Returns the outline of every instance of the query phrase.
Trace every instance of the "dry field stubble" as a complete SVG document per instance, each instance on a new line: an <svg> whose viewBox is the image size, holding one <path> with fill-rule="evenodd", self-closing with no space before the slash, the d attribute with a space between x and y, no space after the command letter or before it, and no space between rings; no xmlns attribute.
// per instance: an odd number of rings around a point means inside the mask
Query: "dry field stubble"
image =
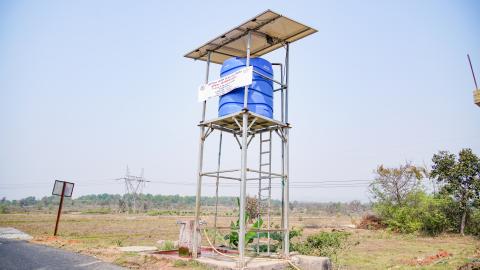
<svg viewBox="0 0 480 270"><path fill-rule="evenodd" d="M192 217L156 216L116 214L95 215L73 214L62 215L58 237L52 237L55 219L55 215L31 213L29 214L0 214L0 227L14 227L34 236L33 242L62 248L95 256L103 260L112 262L132 268L153 269L177 269L173 263L138 255L134 253L123 253L117 250L117 246L140 245L155 245L156 241L160 239L176 240L178 236L177 220L185 220ZM371 231L351 228L351 218L343 216L304 217L291 217L291 225L298 228L303 228L303 238L320 231L345 230L352 233L350 240L352 244L348 250L339 254L336 266L342 269L454 269L467 262L474 260L480 260L480 241L472 237L463 237L456 235L444 235L437 237L428 237L390 233L383 230ZM233 217L220 217L218 226L228 226ZM199 269L199 266L178 264L177 267ZM208 223L213 225L213 217L205 217ZM278 218L274 218L273 222L279 223Z"/></svg>

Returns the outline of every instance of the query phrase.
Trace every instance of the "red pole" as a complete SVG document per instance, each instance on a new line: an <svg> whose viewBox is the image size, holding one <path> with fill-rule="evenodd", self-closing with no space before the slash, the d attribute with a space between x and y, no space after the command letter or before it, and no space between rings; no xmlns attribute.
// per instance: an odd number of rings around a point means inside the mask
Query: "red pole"
<svg viewBox="0 0 480 270"><path fill-rule="evenodd" d="M54 236L58 235L57 234L58 226L60 218L62 208L63 204L64 195L66 184L64 181L63 184L61 196L59 207L57 215L56 223L55 227Z"/></svg>

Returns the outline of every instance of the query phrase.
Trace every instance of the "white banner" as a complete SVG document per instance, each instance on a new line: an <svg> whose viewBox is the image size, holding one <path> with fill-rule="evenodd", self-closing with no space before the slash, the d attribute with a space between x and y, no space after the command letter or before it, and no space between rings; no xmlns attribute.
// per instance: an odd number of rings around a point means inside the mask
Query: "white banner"
<svg viewBox="0 0 480 270"><path fill-rule="evenodd" d="M198 101L200 102L205 101L211 97L220 96L225 94L237 88L246 86L252 84L253 71L253 67L249 66L241 69L235 72L224 77L218 79L207 84L204 84L199 87L198 96Z"/></svg>

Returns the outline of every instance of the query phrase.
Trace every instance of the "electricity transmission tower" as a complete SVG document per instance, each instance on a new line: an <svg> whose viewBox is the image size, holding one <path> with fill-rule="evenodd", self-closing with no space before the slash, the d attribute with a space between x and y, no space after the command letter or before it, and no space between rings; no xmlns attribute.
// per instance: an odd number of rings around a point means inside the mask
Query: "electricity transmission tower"
<svg viewBox="0 0 480 270"><path fill-rule="evenodd" d="M140 195L142 194L144 188L149 181L144 178L144 169L142 168L140 176L131 175L127 165L125 177L115 179L118 180L123 180L125 185L125 194L124 196L126 205L131 207L131 209L135 214L138 208L137 206L141 201Z"/></svg>

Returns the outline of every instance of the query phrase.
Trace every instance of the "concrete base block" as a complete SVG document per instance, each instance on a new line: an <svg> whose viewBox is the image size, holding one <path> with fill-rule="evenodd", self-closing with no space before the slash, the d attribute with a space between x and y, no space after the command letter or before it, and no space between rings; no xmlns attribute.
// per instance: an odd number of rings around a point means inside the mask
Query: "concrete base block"
<svg viewBox="0 0 480 270"><path fill-rule="evenodd" d="M238 270L242 269L249 270L284 270L288 269L288 262L281 260L269 260L258 258L253 259L249 258L246 259L247 263L245 268L241 268L235 260L216 259L207 257L201 257L196 259L196 261L205 266L209 269L218 270Z"/></svg>
<svg viewBox="0 0 480 270"><path fill-rule="evenodd" d="M291 262L293 263L301 269L304 270L330 270L332 269L332 265L330 259L327 257L305 256L307 255L295 255L291 257Z"/></svg>
<svg viewBox="0 0 480 270"><path fill-rule="evenodd" d="M195 260L209 269L218 270L238 270L242 269L246 270L284 270L291 269L289 262L285 260L281 259L253 258L246 258L246 265L243 269L238 264L237 259L220 256L203 256L196 259ZM320 257L300 255L292 255L289 261L302 270L331 270L332 266L329 258L325 257Z"/></svg>

